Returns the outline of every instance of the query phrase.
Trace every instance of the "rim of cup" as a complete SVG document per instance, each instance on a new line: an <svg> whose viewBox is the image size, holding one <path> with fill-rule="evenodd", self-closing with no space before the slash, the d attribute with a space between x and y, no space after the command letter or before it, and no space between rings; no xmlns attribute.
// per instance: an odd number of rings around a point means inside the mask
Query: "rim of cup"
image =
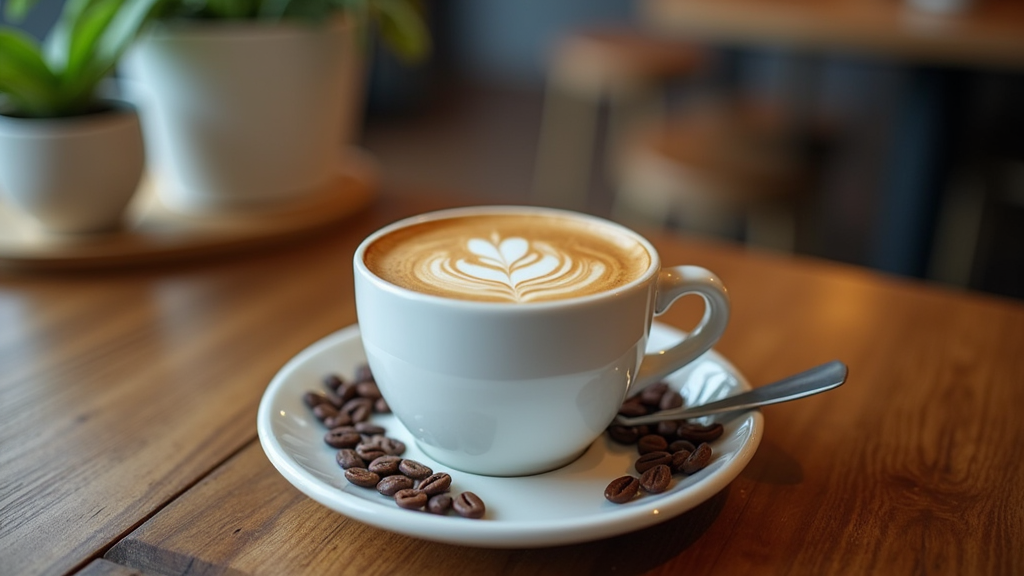
<svg viewBox="0 0 1024 576"><path fill-rule="evenodd" d="M648 240L634 230L612 221L593 215L557 208L505 205L452 208L429 212L402 219L381 228L364 239L356 249L353 260L357 272L379 287L409 299L453 305L461 305L489 310L539 310L580 306L607 299L640 288L659 272L661 267L659 254ZM427 294L399 286L378 276L366 265L364 257L367 248L377 240L396 230L420 223L479 214L544 214L587 221L607 227L629 236L643 246L650 256L651 261L648 267L641 275L627 283L615 288L587 295L535 302L504 302L465 300L452 297Z"/></svg>

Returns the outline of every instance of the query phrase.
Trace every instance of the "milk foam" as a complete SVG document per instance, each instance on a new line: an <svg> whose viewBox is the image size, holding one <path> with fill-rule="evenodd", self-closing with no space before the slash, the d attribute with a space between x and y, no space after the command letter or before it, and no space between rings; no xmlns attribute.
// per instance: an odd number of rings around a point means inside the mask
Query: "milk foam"
<svg viewBox="0 0 1024 576"><path fill-rule="evenodd" d="M449 253L435 254L416 266L415 272L419 280L443 290L469 296L486 295L515 302L528 302L575 294L597 281L606 270L606 266L596 259L576 258L544 242L533 242L520 237L502 238L495 232L490 239L470 238L465 245L472 256L456 257Z"/></svg>
<svg viewBox="0 0 1024 576"><path fill-rule="evenodd" d="M569 298L612 289L639 277L650 265L650 255L636 240L607 226L567 217L519 215L487 215L428 222L401 229L374 242L367 250L365 262L374 273L397 285L420 292L462 299L522 303Z"/></svg>

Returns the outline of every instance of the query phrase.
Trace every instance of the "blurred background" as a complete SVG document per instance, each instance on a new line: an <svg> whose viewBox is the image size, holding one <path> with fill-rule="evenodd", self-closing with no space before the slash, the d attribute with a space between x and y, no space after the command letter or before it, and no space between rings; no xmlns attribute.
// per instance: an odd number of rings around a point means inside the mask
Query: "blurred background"
<svg viewBox="0 0 1024 576"><path fill-rule="evenodd" d="M860 40L845 37L844 18L855 24L863 13L823 14L829 26L765 35L756 14L714 12L715 2L694 0L696 6L710 5L709 19L735 18L727 34L686 26L691 20L660 11L670 1L604 0L423 0L435 43L430 61L410 68L382 50L373 50L364 125L358 141L382 162L386 186L413 193L454 195L480 202L534 203L580 209L640 226L665 226L685 234L707 235L764 249L811 255L1016 298L1024 298L1024 61L1020 42L1005 43L1002 53L960 38L950 16L905 7L902 0L863 0L859 5L897 12L900 27L937 30L928 49L908 48L879 34ZM62 0L43 0L21 26L41 37L55 19ZM1023 10L1004 0L995 15L995 30L1024 38ZM777 0L783 10L858 3ZM977 0L969 10L987 10L986 0Z"/></svg>

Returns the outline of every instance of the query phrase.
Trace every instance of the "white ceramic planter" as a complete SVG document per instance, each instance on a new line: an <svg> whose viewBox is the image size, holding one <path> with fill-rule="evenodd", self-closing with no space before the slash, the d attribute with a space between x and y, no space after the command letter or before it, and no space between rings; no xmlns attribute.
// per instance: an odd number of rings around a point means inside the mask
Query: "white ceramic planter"
<svg viewBox="0 0 1024 576"><path fill-rule="evenodd" d="M189 212L218 212L270 207L291 201L322 186L336 173L339 147L351 140L364 96L363 51L356 43L355 26L340 18L324 26L246 22L224 23L177 23L154 28L126 57L123 67L129 89L140 106L152 169L158 178L160 198L172 209Z"/></svg>
<svg viewBox="0 0 1024 576"><path fill-rule="evenodd" d="M67 118L39 119L0 116L0 188L6 201L46 231L54 233L85 233L112 230L120 225L126 208L137 188L142 175L145 157L139 119L134 109L124 104L111 111Z"/></svg>

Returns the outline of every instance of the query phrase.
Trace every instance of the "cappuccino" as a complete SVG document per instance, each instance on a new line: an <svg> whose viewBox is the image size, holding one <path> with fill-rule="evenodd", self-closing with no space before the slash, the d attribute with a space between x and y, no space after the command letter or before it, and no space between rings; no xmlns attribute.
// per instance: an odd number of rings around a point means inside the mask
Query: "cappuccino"
<svg viewBox="0 0 1024 576"><path fill-rule="evenodd" d="M492 302L525 303L567 299L614 290L643 276L652 265L652 257L642 243L626 231L600 221L551 213L535 214L526 212L467 215L411 224L380 237L366 248L364 259L367 268L379 277L393 284L416 292L457 299Z"/></svg>

